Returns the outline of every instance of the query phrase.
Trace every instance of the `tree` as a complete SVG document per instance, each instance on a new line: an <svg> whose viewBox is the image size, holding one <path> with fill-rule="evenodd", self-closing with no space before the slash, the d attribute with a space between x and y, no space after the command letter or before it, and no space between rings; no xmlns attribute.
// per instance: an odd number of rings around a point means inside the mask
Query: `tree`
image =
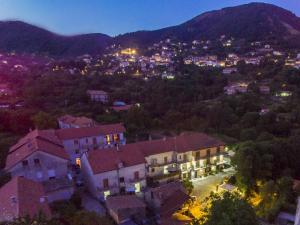
<svg viewBox="0 0 300 225"><path fill-rule="evenodd" d="M191 194L194 188L193 184L189 179L185 179L183 182L183 185L185 189L189 195Z"/></svg>
<svg viewBox="0 0 300 225"><path fill-rule="evenodd" d="M45 129L56 128L57 124L55 118L53 117L49 114L45 112L41 111L32 117L32 119L36 128L41 129Z"/></svg>
<svg viewBox="0 0 300 225"><path fill-rule="evenodd" d="M211 202L208 205L206 218L201 219L205 221L199 224L210 225L258 225L259 223L254 210L248 202L236 194L228 193L230 192L226 192L222 195L212 194L206 201Z"/></svg>

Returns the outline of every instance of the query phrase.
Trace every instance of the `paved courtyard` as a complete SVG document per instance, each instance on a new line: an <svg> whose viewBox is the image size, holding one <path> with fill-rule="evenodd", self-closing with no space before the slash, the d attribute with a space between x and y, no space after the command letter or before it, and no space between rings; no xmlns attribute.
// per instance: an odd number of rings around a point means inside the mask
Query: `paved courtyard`
<svg viewBox="0 0 300 225"><path fill-rule="evenodd" d="M233 170L231 170L227 172L222 172L215 175L211 175L207 177L200 179L193 180L194 189L192 194L194 197L195 195L197 199L201 201L202 200L209 195L212 191L216 191L216 186L221 184L221 183L225 177L228 177L234 174L236 172Z"/></svg>

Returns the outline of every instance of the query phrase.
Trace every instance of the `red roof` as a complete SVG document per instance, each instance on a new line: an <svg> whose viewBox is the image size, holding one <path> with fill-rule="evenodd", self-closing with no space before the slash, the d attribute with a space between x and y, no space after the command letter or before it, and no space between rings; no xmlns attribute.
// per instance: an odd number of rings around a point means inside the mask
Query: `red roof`
<svg viewBox="0 0 300 225"><path fill-rule="evenodd" d="M107 208L112 210L117 211L121 209L140 208L146 208L146 204L140 199L137 196L133 195L121 195L119 196L109 196L106 201Z"/></svg>
<svg viewBox="0 0 300 225"><path fill-rule="evenodd" d="M93 127L75 128L56 130L56 133L58 137L62 140L76 139L79 138L97 136L101 135L114 134L125 132L125 127L121 124L119 123L117 124L101 125Z"/></svg>
<svg viewBox="0 0 300 225"><path fill-rule="evenodd" d="M6 160L6 169L9 169L35 152L39 151L43 152L68 160L68 156L63 147L60 140L57 137L54 130L34 130L26 135L26 136L20 139L15 145L10 148L8 156Z"/></svg>
<svg viewBox="0 0 300 225"><path fill-rule="evenodd" d="M119 149L115 148L104 149L91 151L88 152L88 157L87 157L92 169L94 174L98 174L104 172L112 171L118 169L121 162L124 167L128 167L137 165L145 163L144 155L142 153L136 144L126 144L128 145L120 146Z"/></svg>
<svg viewBox="0 0 300 225"><path fill-rule="evenodd" d="M0 220L11 220L15 218L22 217L28 215L31 217L38 214L41 210L48 218L51 217L51 212L49 206L45 197L45 193L42 185L36 182L20 177L15 177L9 182L3 186L0 190Z"/></svg>
<svg viewBox="0 0 300 225"><path fill-rule="evenodd" d="M213 137L207 135L202 133L191 132L193 133L185 133L181 135L158 140L146 141L137 143L145 155L146 156L167 152L174 151L179 153L183 152L194 151L214 147L224 146L225 143Z"/></svg>

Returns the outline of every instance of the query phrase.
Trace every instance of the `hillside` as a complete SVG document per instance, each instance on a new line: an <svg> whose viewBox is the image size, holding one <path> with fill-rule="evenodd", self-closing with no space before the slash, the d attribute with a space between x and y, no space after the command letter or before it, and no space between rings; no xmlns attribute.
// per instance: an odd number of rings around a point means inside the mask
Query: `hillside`
<svg viewBox="0 0 300 225"><path fill-rule="evenodd" d="M218 38L222 35L239 39L245 39L250 41L270 39L275 39L279 41L287 41L294 38L298 39L300 36L300 18L285 9L273 5L262 3L251 3L245 5L237 6L209 12L202 14L180 25L153 31L140 31L119 36L114 40L124 45L135 45L149 44L168 38L172 38L181 41L190 41L196 39L208 39L212 40Z"/></svg>
<svg viewBox="0 0 300 225"><path fill-rule="evenodd" d="M235 7L231 7L205 13L198 16L180 25L152 31L139 31L118 36L113 38L103 34L90 34L71 36L64 36L53 33L41 28L18 21L12 21L0 22L0 51L8 52L13 51L19 52L48 54L52 56L75 56L85 54L97 54L102 53L108 44L115 43L125 46L141 46L145 47L159 41L170 38L180 41L191 41L196 39L211 40L219 39L221 35L249 41L255 41L272 40L285 46L294 47L300 47L300 18L289 11L273 5L262 3L252 3Z"/></svg>
<svg viewBox="0 0 300 225"><path fill-rule="evenodd" d="M54 56L68 56L79 55L83 54L88 53L92 54L101 53L106 46L111 37L101 34L91 34L72 36L64 36L52 33L48 31L43 29L23 22L17 21L6 21L4 22L0 22L0 51L8 52L13 51L20 52L33 53L48 54Z"/></svg>

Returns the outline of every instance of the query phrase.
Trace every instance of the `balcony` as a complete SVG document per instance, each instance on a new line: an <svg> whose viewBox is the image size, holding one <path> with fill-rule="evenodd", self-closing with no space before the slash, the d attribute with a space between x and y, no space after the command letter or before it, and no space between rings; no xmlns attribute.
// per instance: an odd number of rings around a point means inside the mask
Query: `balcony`
<svg viewBox="0 0 300 225"><path fill-rule="evenodd" d="M158 162L155 163L153 162L147 165L150 167L160 167L169 165L174 164L176 164L176 161L174 160L170 161L161 163L156 163Z"/></svg>

